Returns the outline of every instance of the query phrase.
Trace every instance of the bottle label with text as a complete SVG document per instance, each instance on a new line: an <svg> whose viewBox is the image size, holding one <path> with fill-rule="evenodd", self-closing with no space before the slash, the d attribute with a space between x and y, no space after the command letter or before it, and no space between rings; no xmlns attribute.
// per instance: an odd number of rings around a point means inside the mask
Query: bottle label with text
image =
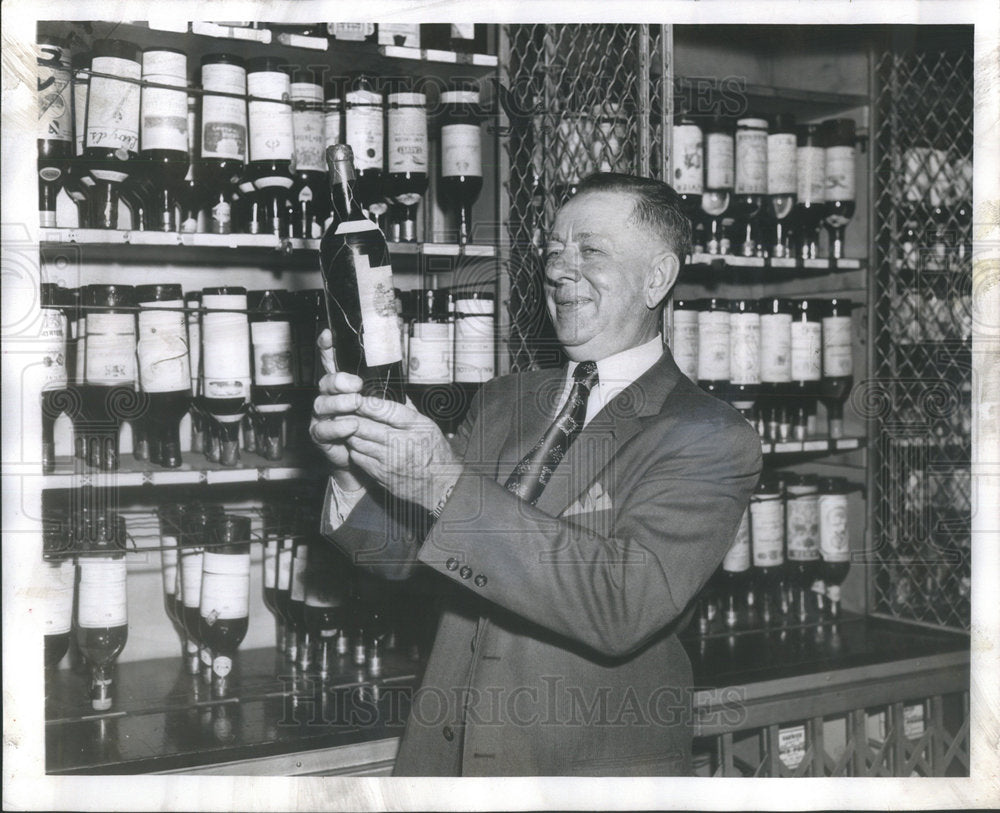
<svg viewBox="0 0 1000 813"><path fill-rule="evenodd" d="M212 95L211 91L215 91L244 96L247 90L245 69L239 66L223 64L211 64L202 66L202 81L205 92L202 102L202 130L201 157L245 161L247 149L247 111L245 99L228 96Z"/></svg>
<svg viewBox="0 0 1000 813"><path fill-rule="evenodd" d="M289 100L290 79L287 73L275 71L260 71L247 74L248 95L276 101L248 101L248 115L250 135L250 161L291 161L294 147L292 110Z"/></svg>
<svg viewBox="0 0 1000 813"><path fill-rule="evenodd" d="M730 314L726 311L703 311L698 313L698 379L705 381L724 381L729 379L730 373Z"/></svg>
<svg viewBox="0 0 1000 813"><path fill-rule="evenodd" d="M139 140L140 88L141 65L132 60L115 57L93 57L92 66L93 72L122 78L110 78L94 75L90 80L86 120L86 148L137 152Z"/></svg>
<svg viewBox="0 0 1000 813"><path fill-rule="evenodd" d="M768 136L767 143L767 194L772 195L792 195L797 193L797 175L796 136L791 133L776 133Z"/></svg>
<svg viewBox="0 0 1000 813"><path fill-rule="evenodd" d="M474 124L451 124L441 128L442 149L442 160L441 177L470 176L482 177L482 155L481 132L479 126Z"/></svg>
<svg viewBox="0 0 1000 813"><path fill-rule="evenodd" d="M155 307L142 307L138 317L138 334L137 353L139 365L140 382L143 390L151 393L170 392L189 390L191 374L183 300L158 302ZM178 310L159 310L170 307Z"/></svg>
<svg viewBox="0 0 1000 813"><path fill-rule="evenodd" d="M855 148L851 146L835 146L826 148L825 155L825 199L831 201L855 201Z"/></svg>
<svg viewBox="0 0 1000 813"><path fill-rule="evenodd" d="M724 133L710 133L705 136L706 152L706 170L705 187L711 190L732 189L734 182L734 141L732 135Z"/></svg>
<svg viewBox="0 0 1000 813"><path fill-rule="evenodd" d="M731 370L730 379L732 384L743 386L760 384L760 316L756 313L732 313L730 321L730 364Z"/></svg>
<svg viewBox="0 0 1000 813"><path fill-rule="evenodd" d="M426 173L428 164L427 155L428 139L426 110L422 107L399 107L388 110L388 171L392 173Z"/></svg>
<svg viewBox="0 0 1000 813"><path fill-rule="evenodd" d="M135 318L133 314L99 313L91 313L86 316L86 364L85 379L88 383L105 384L121 384L135 381L136 374L135 333Z"/></svg>
<svg viewBox="0 0 1000 813"><path fill-rule="evenodd" d="M851 337L852 324L850 316L823 317L822 324L823 368L823 375L827 377L840 377L851 376L853 372L853 361Z"/></svg>
<svg viewBox="0 0 1000 813"><path fill-rule="evenodd" d="M822 352L821 323L808 321L793 321L791 325L791 376L794 381L815 381L821 378L821 356Z"/></svg>
<svg viewBox="0 0 1000 813"><path fill-rule="evenodd" d="M771 567L783 563L784 535L784 512L782 500L777 497L759 499L755 497L751 501L749 508L751 517L751 534L754 565L758 567Z"/></svg>
<svg viewBox="0 0 1000 813"><path fill-rule="evenodd" d="M761 331L761 347L760 370L761 380L765 382L783 383L791 381L791 314L762 314L760 319Z"/></svg>
<svg viewBox="0 0 1000 813"><path fill-rule="evenodd" d="M79 627L94 629L124 626L127 621L126 565L123 558L87 558L80 561L80 577L77 608L77 619Z"/></svg>

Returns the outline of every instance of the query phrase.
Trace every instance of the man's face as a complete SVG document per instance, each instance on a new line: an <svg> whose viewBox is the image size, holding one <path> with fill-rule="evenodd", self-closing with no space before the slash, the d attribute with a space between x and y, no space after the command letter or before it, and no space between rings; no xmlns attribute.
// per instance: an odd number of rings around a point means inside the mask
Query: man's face
<svg viewBox="0 0 1000 813"><path fill-rule="evenodd" d="M570 200L557 213L546 251L546 302L557 336L571 360L599 360L649 340L656 334L658 311L647 304L646 283L654 258L665 249L644 226L630 222L635 200L628 192L585 192Z"/></svg>

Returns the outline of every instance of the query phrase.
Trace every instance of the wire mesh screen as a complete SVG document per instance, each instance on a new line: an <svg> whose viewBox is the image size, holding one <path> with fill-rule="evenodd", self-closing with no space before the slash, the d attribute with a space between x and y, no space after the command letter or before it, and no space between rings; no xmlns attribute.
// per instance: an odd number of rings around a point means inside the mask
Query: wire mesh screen
<svg viewBox="0 0 1000 813"><path fill-rule="evenodd" d="M887 52L877 60L875 183L874 386L865 391L868 413L875 422L873 505L874 553L873 608L876 613L942 627L968 629L970 624L971 288L971 230L973 77L972 40L963 52Z"/></svg>
<svg viewBox="0 0 1000 813"><path fill-rule="evenodd" d="M557 208L574 193L579 182L594 171L634 173L662 177L662 124L665 51L660 26L567 24L563 25L511 25L503 27L509 56L505 61L506 108L510 125L508 146L510 167L508 228L510 297L509 301L511 369L515 371L557 365L562 360L544 309L542 251Z"/></svg>

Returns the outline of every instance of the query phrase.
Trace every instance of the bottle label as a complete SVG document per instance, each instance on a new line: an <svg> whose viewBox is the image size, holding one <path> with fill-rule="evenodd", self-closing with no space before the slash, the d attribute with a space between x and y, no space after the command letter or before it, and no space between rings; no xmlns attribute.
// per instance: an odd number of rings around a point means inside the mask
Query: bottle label
<svg viewBox="0 0 1000 813"><path fill-rule="evenodd" d="M185 153L189 150L188 132L188 109L186 87L186 80L182 77L155 74L144 75L143 79L161 84L167 84L182 88L176 92L164 88L144 87L141 94L141 147L143 151L154 149L174 150Z"/></svg>
<svg viewBox="0 0 1000 813"><path fill-rule="evenodd" d="M449 340L449 325L445 323L413 323L413 333L409 342L409 382L415 384L433 384L448 383L452 381L452 346Z"/></svg>
<svg viewBox="0 0 1000 813"><path fill-rule="evenodd" d="M760 499L755 496L750 503L752 552L755 566L762 567L770 567L783 563L784 535L784 513L782 499L774 497Z"/></svg>
<svg viewBox="0 0 1000 813"><path fill-rule="evenodd" d="M200 598L200 614L209 626L220 620L240 619L248 616L249 608L249 587L250 559L249 554L226 554L206 551L204 555L202 580Z"/></svg>
<svg viewBox="0 0 1000 813"><path fill-rule="evenodd" d="M851 146L836 146L826 148L825 155L825 199L831 201L855 201L855 148Z"/></svg>
<svg viewBox="0 0 1000 813"><path fill-rule="evenodd" d="M184 606L189 607L198 607L200 601L203 553L200 549L183 549L180 553L180 578L181 594Z"/></svg>
<svg viewBox="0 0 1000 813"><path fill-rule="evenodd" d="M249 344L249 326L246 313L224 312L214 312L208 309L203 315L202 332L203 346L202 361L203 367L204 395L209 398L226 398L249 397L251 374ZM203 298L205 308L232 309L246 310L246 295L207 295Z"/></svg>
<svg viewBox="0 0 1000 813"><path fill-rule="evenodd" d="M792 195L797 193L797 173L796 136L791 133L776 133L768 136L767 143L767 194L772 195Z"/></svg>
<svg viewBox="0 0 1000 813"><path fill-rule="evenodd" d="M730 314L726 311L703 311L698 313L698 380L717 381L729 380L730 372Z"/></svg>
<svg viewBox="0 0 1000 813"><path fill-rule="evenodd" d="M255 322L250 325L253 345L254 367L254 382L258 385L289 385L294 383L293 368L293 351L291 325L287 322Z"/></svg>
<svg viewBox="0 0 1000 813"><path fill-rule="evenodd" d="M165 594L173 597L177 592L178 566L177 537L164 535L161 538L161 544L164 548L161 552L162 576L163 586Z"/></svg>
<svg viewBox="0 0 1000 813"><path fill-rule="evenodd" d="M66 65L69 56L68 51L59 46L51 44L42 44L37 47L38 139L68 142L73 141L72 118L72 110L70 99L71 74Z"/></svg>
<svg viewBox="0 0 1000 813"><path fill-rule="evenodd" d="M282 590L289 590L291 583L291 575L293 550L291 541L286 540L283 545L277 556L277 589Z"/></svg>
<svg viewBox="0 0 1000 813"><path fill-rule="evenodd" d="M441 177L468 176L482 177L482 156L481 133L479 126L474 124L453 124L443 126L441 132L442 152Z"/></svg>
<svg viewBox="0 0 1000 813"><path fill-rule="evenodd" d="M730 329L731 383L737 385L755 385L760 383L760 316L756 313L730 313Z"/></svg>
<svg viewBox="0 0 1000 813"><path fill-rule="evenodd" d="M808 146L797 147L797 192L798 202L812 204L824 202L825 198L826 172L825 163L825 152L822 147Z"/></svg>
<svg viewBox="0 0 1000 813"><path fill-rule="evenodd" d="M422 107L399 107L388 109L388 172L397 173L427 173L427 123L426 110Z"/></svg>
<svg viewBox="0 0 1000 813"><path fill-rule="evenodd" d="M73 80L73 116L75 151L77 157L81 156L85 147L86 125L86 112L89 93L89 78L84 74L77 74Z"/></svg>
<svg viewBox="0 0 1000 813"><path fill-rule="evenodd" d="M340 136L342 115L339 109L325 111L323 122L323 133L324 155L325 157L325 148L329 146L340 144L341 140ZM355 163L357 163L357 156L355 156Z"/></svg>
<svg viewBox="0 0 1000 813"><path fill-rule="evenodd" d="M292 563L292 568L290 590L290 596L292 601L304 601L305 597L305 578L308 561L308 548L304 545L300 545L295 550L295 554Z"/></svg>
<svg viewBox="0 0 1000 813"><path fill-rule="evenodd" d="M86 360L86 318L81 318L76 322L77 330L77 338L74 355L75 357L75 375L76 381L81 383L85 380Z"/></svg>
<svg viewBox="0 0 1000 813"><path fill-rule="evenodd" d="M247 144L247 108L244 99L213 95L211 91L245 95L247 90L245 69L241 66L218 63L202 66L202 82L206 92L202 101L202 130L201 157L245 161Z"/></svg>
<svg viewBox="0 0 1000 813"><path fill-rule="evenodd" d="M290 161L293 155L294 139L291 107L289 103L290 81L288 74L278 71L260 71L247 74L247 87L249 95L277 101L248 101L248 115L250 135L250 161Z"/></svg>
<svg viewBox="0 0 1000 813"><path fill-rule="evenodd" d="M87 331L85 380L89 383L113 383L134 382L136 377L135 338L135 318L132 314L92 313L86 315Z"/></svg>
<svg viewBox="0 0 1000 813"><path fill-rule="evenodd" d="M359 301L362 320L362 341L365 363L370 367L386 365L401 361L402 357L400 335L397 323L391 265L370 267L368 254L355 253L354 257ZM336 230L339 235L343 226L347 226L354 221L346 221Z"/></svg>
<svg viewBox="0 0 1000 813"><path fill-rule="evenodd" d="M294 154L296 171L305 171L326 172L324 133L324 113L322 109L322 87L311 83L291 83L291 97L293 101L301 101L306 103L306 110L293 109Z"/></svg>
<svg viewBox="0 0 1000 813"><path fill-rule="evenodd" d="M683 124L673 126L673 147L672 176L674 189L680 194L702 195L704 185L703 166L703 156L704 142L701 128L694 124Z"/></svg>
<svg viewBox="0 0 1000 813"><path fill-rule="evenodd" d="M736 146L735 189L736 195L762 195L767 193L767 134L764 130L746 129L737 130L735 142Z"/></svg>
<svg viewBox="0 0 1000 813"><path fill-rule="evenodd" d="M760 374L763 382L783 383L791 381L791 326L792 320L790 314L762 314L760 318L761 337Z"/></svg>
<svg viewBox="0 0 1000 813"><path fill-rule="evenodd" d="M821 378L822 328L820 322L813 322L793 321L791 325L791 376L794 381L815 381Z"/></svg>
<svg viewBox="0 0 1000 813"><path fill-rule="evenodd" d="M136 61L114 57L93 57L92 70L96 73L110 74L122 79L92 76L90 80L86 120L86 148L121 149L133 152L137 151L139 141L140 87L141 65Z"/></svg>
<svg viewBox="0 0 1000 813"><path fill-rule="evenodd" d="M263 561L263 575L265 588L276 588L278 547L276 540L269 540L265 542Z"/></svg>
<svg viewBox="0 0 1000 813"><path fill-rule="evenodd" d="M40 338L42 342L42 362L44 369L44 376L42 386L43 391L61 390L65 388L68 382L66 364L66 357L67 319L63 312L52 308L42 308L42 321Z"/></svg>
<svg viewBox="0 0 1000 813"><path fill-rule="evenodd" d="M336 39L347 41L363 41L374 34L375 28L375 23L328 23L328 33Z"/></svg>
<svg viewBox="0 0 1000 813"><path fill-rule="evenodd" d="M42 610L44 635L54 635L67 633L71 630L74 594L75 568L72 561L43 563L44 571Z"/></svg>
<svg viewBox="0 0 1000 813"><path fill-rule="evenodd" d="M828 562L845 562L850 560L850 550L847 519L848 515L848 502L847 495L841 494L821 494L818 501L820 551L824 560Z"/></svg>
<svg viewBox="0 0 1000 813"><path fill-rule="evenodd" d="M78 626L82 628L106 628L124 626L127 622L126 566L124 558L87 558L80 561L80 580L78 593L77 620Z"/></svg>
<svg viewBox="0 0 1000 813"><path fill-rule="evenodd" d="M827 377L841 377L853 375L853 361L851 337L852 324L850 316L823 317L822 324L823 368L823 375Z"/></svg>
<svg viewBox="0 0 1000 813"><path fill-rule="evenodd" d="M189 360L189 366L191 378L192 393L200 394L199 386L200 382L201 330L200 315L195 309L201 304L195 300L186 304L191 311L187 316Z"/></svg>
<svg viewBox="0 0 1000 813"><path fill-rule="evenodd" d="M455 328L454 377L456 382L465 383L478 383L490 380L495 374L494 358L495 344L494 334L495 328L493 316L481 316L465 315L457 321ZM462 308L460 301L457 307Z"/></svg>
<svg viewBox="0 0 1000 813"><path fill-rule="evenodd" d="M224 678L230 674L232 667L232 659L226 656L216 656L212 662L212 670L215 675Z"/></svg>
<svg viewBox="0 0 1000 813"><path fill-rule="evenodd" d="M749 509L743 515L733 543L723 560L722 566L725 571L733 573L741 573L746 571L750 568L751 549L750 532Z"/></svg>
<svg viewBox="0 0 1000 813"><path fill-rule="evenodd" d="M809 561L818 560L820 553L818 544L819 530L818 497L816 493L807 494L797 493L795 487L789 487L786 514L787 558L793 561Z"/></svg>
<svg viewBox="0 0 1000 813"><path fill-rule="evenodd" d="M706 171L705 186L709 189L732 189L734 181L734 141L731 135L723 133L710 133L705 136L706 152Z"/></svg>
<svg viewBox="0 0 1000 813"><path fill-rule="evenodd" d="M675 362L683 374L693 381L697 380L698 368L698 312L691 310L674 310L673 315L673 339L671 345L671 352Z"/></svg>
<svg viewBox="0 0 1000 813"><path fill-rule="evenodd" d="M191 376L186 327L183 300L158 302L156 307L144 307L139 311L138 324L139 328L137 350L141 387L146 391L152 393L189 390ZM158 310L165 307L178 308L174 311Z"/></svg>
<svg viewBox="0 0 1000 813"><path fill-rule="evenodd" d="M364 91L354 91L344 95L348 105L345 115L345 127L346 143L353 149L355 166L358 171L370 169L382 169L384 164L383 140L384 132L384 122L380 96Z"/></svg>

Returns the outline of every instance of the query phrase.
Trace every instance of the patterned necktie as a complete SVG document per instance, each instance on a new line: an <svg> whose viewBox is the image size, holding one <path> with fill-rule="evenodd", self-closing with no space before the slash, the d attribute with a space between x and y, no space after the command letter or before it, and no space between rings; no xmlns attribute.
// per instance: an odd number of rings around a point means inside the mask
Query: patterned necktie
<svg viewBox="0 0 1000 813"><path fill-rule="evenodd" d="M598 381L597 363L593 361L584 361L579 364L573 374L574 381L568 400L549 428L538 442L516 466L505 484L506 489L516 494L531 505L535 505L556 468L571 444L582 430L585 421L589 394Z"/></svg>

